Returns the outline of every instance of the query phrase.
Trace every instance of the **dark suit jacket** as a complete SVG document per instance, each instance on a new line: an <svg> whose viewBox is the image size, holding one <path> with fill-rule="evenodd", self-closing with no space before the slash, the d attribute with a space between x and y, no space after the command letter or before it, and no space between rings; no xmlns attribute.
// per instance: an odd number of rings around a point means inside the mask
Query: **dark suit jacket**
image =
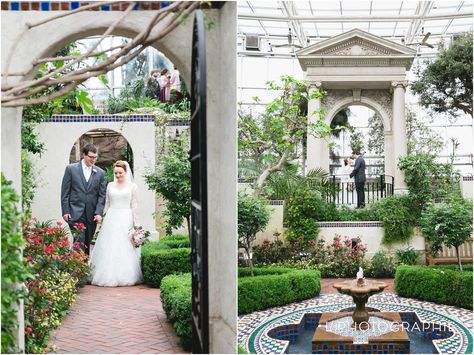
<svg viewBox="0 0 474 355"><path fill-rule="evenodd" d="M356 183L366 182L365 167L365 161L362 156L359 156L356 160L354 166L354 168L350 175L351 178L354 177L355 184Z"/></svg>
<svg viewBox="0 0 474 355"><path fill-rule="evenodd" d="M104 210L107 184L104 171L97 166L93 166L92 173L88 183L87 183L82 170L81 160L80 162L71 164L66 167L62 182L61 191L61 202L62 214L71 214L71 223L75 222L82 216L85 210L87 220L92 221L94 215L102 215Z"/></svg>

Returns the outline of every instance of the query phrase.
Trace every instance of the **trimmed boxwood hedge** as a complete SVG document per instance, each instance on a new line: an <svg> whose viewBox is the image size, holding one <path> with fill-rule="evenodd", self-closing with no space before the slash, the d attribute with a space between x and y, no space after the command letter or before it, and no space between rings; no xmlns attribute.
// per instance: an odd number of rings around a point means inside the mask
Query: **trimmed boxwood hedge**
<svg viewBox="0 0 474 355"><path fill-rule="evenodd" d="M145 283L153 287L160 287L161 281L167 275L191 272L189 240L187 236L174 235L161 238L158 242L149 242L142 247L141 254L141 263L144 280ZM188 246L184 248L181 246Z"/></svg>
<svg viewBox="0 0 474 355"><path fill-rule="evenodd" d="M435 268L424 266L399 266L395 274L395 288L399 296L401 296L430 301L442 304L458 306L469 309L473 309L473 272L469 271L456 271L445 268Z"/></svg>
<svg viewBox="0 0 474 355"><path fill-rule="evenodd" d="M161 285L160 292L163 308L177 335L181 338L182 344L188 351L190 349L192 341L192 289L191 276L190 272L185 274L175 275L169 275L163 278Z"/></svg>
<svg viewBox="0 0 474 355"><path fill-rule="evenodd" d="M458 265L456 264L446 264L444 265L439 265L431 266L432 268L447 269L454 270L458 270ZM473 264L464 264L462 265L463 271L473 271Z"/></svg>
<svg viewBox="0 0 474 355"><path fill-rule="evenodd" d="M245 314L264 309L269 307L283 305L313 297L319 294L321 288L320 283L320 272L316 270L298 270L290 268L282 268L272 267L270 268L254 268L254 277L250 277L250 271L246 268L239 268L238 293L238 310L239 314Z"/></svg>

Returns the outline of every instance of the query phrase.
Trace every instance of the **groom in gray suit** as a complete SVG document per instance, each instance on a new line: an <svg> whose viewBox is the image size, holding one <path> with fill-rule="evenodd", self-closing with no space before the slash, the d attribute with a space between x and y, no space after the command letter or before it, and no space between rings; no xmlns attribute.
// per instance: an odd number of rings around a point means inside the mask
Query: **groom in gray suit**
<svg viewBox="0 0 474 355"><path fill-rule="evenodd" d="M361 156L360 151L352 151L352 159L355 159L354 168L350 175L351 178L354 177L355 184L357 195L357 208L361 208L365 207L365 196L364 187L366 180L365 170L366 166L364 158Z"/></svg>
<svg viewBox="0 0 474 355"><path fill-rule="evenodd" d="M80 161L67 166L63 177L61 189L61 205L63 218L69 225L72 231L75 223L83 223L86 227L85 231L81 233L77 241L81 242L82 247L87 254L89 254L89 247L95 231L97 223L101 221L103 212L105 206L106 188L107 184L104 171L98 167L94 165L97 159L97 149L93 144L88 144L82 149L83 159Z"/></svg>

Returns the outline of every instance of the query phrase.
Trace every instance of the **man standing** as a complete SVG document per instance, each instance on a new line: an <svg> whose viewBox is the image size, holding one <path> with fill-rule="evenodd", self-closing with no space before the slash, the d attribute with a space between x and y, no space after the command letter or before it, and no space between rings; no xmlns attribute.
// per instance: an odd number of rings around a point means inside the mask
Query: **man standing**
<svg viewBox="0 0 474 355"><path fill-rule="evenodd" d="M359 151L353 151L351 158L355 159L354 168L350 175L351 178L354 177L355 184L357 196L357 208L361 208L365 207L365 198L364 187L366 179L365 170L365 161L361 155Z"/></svg>
<svg viewBox="0 0 474 355"><path fill-rule="evenodd" d="M83 243L82 247L87 254L89 254L89 247L96 228L96 224L102 220L102 216L105 205L106 191L106 181L104 171L98 167L94 165L97 159L97 149L93 144L88 144L82 149L83 159L76 163L71 164L66 167L62 182L61 191L61 205L63 218L69 225L72 230L75 223L83 223L86 227L85 231L81 233L77 241Z"/></svg>

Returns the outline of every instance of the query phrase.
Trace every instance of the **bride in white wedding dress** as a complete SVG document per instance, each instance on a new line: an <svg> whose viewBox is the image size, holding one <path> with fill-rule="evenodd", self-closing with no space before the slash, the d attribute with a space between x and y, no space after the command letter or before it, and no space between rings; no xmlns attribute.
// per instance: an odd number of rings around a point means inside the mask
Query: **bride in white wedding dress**
<svg viewBox="0 0 474 355"><path fill-rule="evenodd" d="M129 237L129 231L134 225L138 225L137 214L137 185L132 182L132 176L128 162L118 161L114 165L114 182L109 183L107 187L105 210L106 214L93 249L90 261L91 271L91 284L99 286L128 286L137 284L142 282L143 278L140 263L140 249L133 246Z"/></svg>

